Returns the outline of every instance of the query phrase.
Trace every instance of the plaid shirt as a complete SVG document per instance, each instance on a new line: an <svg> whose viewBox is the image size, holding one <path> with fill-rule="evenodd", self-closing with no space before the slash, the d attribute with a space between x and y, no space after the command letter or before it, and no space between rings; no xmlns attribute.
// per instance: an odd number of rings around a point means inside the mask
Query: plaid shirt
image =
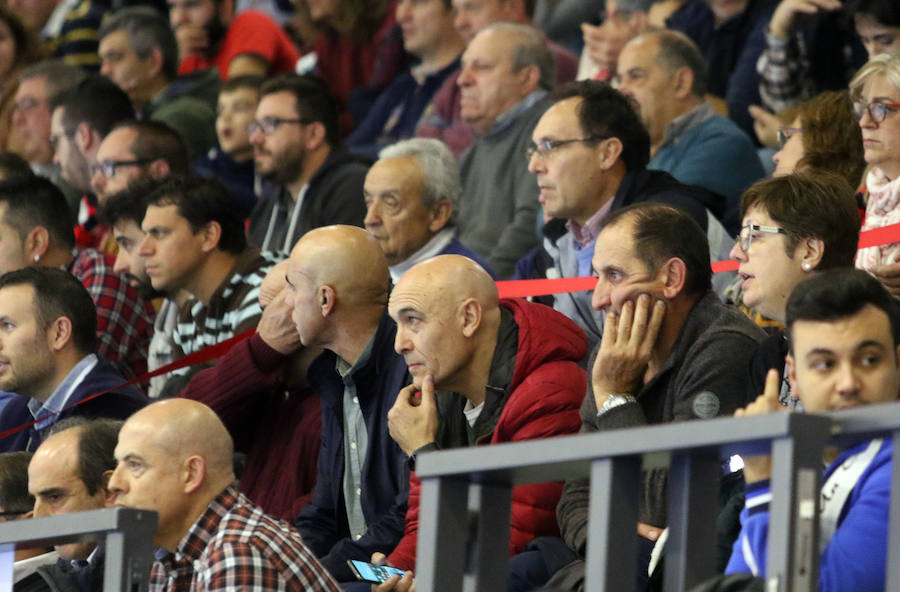
<svg viewBox="0 0 900 592"><path fill-rule="evenodd" d="M339 586L305 546L298 532L288 525L269 516L231 485L214 500L181 540L174 554L169 554L154 563L151 571L150 592L240 590L244 592L294 591L327 592L340 592Z"/></svg>
<svg viewBox="0 0 900 592"><path fill-rule="evenodd" d="M73 249L73 258L63 267L83 284L91 296L97 309L98 353L113 362L127 380L146 373L148 349L152 332L153 320L155 312L151 303L143 299L122 275L113 271L114 260L112 256L93 249L77 249Z"/></svg>

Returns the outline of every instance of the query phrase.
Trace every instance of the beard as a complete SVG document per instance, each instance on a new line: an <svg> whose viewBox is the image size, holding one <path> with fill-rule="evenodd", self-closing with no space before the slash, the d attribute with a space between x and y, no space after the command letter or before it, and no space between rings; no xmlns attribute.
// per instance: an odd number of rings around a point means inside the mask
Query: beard
<svg viewBox="0 0 900 592"><path fill-rule="evenodd" d="M306 152L302 146L291 146L291 147L280 154L274 155L270 152L265 152L271 158L271 165L267 170L260 169L258 163L256 163L258 173L263 179L275 182L281 184L289 184L298 178L301 174L305 162Z"/></svg>

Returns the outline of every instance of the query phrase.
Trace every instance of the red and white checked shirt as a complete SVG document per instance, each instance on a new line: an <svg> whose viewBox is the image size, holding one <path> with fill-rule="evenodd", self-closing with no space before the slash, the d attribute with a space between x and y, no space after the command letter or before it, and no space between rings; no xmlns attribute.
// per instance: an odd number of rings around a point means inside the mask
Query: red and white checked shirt
<svg viewBox="0 0 900 592"><path fill-rule="evenodd" d="M150 578L150 592L214 591L237 590L244 592L308 591L313 592L341 592L341 588L302 542L300 534L286 523L269 516L231 485L212 502L179 543L176 552L154 562Z"/></svg>

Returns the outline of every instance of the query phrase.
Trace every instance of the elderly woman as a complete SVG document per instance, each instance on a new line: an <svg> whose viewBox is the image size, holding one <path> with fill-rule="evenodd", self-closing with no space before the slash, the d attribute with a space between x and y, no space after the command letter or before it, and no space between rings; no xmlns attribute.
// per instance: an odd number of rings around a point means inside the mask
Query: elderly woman
<svg viewBox="0 0 900 592"><path fill-rule="evenodd" d="M866 180L868 199L863 231L893 224L900 223L900 114L900 54L883 54L872 59L860 69L851 82L850 89L862 133L865 160L870 167ZM857 267L868 270L884 282L884 274L900 274L900 266L892 265L900 262L900 241L860 250L856 262ZM892 292L895 298L898 294L895 288Z"/></svg>
<svg viewBox="0 0 900 592"><path fill-rule="evenodd" d="M36 41L33 35L26 30L19 18L4 5L0 3L0 150L17 150L17 138L11 133L11 122L13 107L13 101L18 85L18 74L26 66L36 61L38 54Z"/></svg>
<svg viewBox="0 0 900 592"><path fill-rule="evenodd" d="M852 103L847 92L830 91L823 93L795 107L790 125L779 129L780 149L773 157L776 168L773 176L781 176L797 172L830 171L843 177L851 187L856 188L860 185L866 164L863 153L862 137L855 116Z"/></svg>
<svg viewBox="0 0 900 592"><path fill-rule="evenodd" d="M841 177L818 171L815 176L799 173L760 181L749 188L741 198L742 228L730 256L739 262L743 304L783 324L787 299L794 287L810 274L817 271L843 267L852 267L858 241L859 215L853 190ZM794 406L797 400L792 395L783 373L788 346L784 331L780 331L761 344L751 362L748 401L763 392L766 371L773 367L782 373L782 390L780 399L784 405Z"/></svg>

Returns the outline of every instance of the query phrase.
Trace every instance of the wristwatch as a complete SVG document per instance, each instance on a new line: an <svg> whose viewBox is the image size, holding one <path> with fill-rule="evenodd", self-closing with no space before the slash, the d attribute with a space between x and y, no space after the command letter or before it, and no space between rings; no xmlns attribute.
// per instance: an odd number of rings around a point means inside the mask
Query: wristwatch
<svg viewBox="0 0 900 592"><path fill-rule="evenodd" d="M630 403L635 403L637 402L635 397L628 393L612 393L614 394L609 394L606 400L600 408L598 409L597 416L601 416L614 408Z"/></svg>

